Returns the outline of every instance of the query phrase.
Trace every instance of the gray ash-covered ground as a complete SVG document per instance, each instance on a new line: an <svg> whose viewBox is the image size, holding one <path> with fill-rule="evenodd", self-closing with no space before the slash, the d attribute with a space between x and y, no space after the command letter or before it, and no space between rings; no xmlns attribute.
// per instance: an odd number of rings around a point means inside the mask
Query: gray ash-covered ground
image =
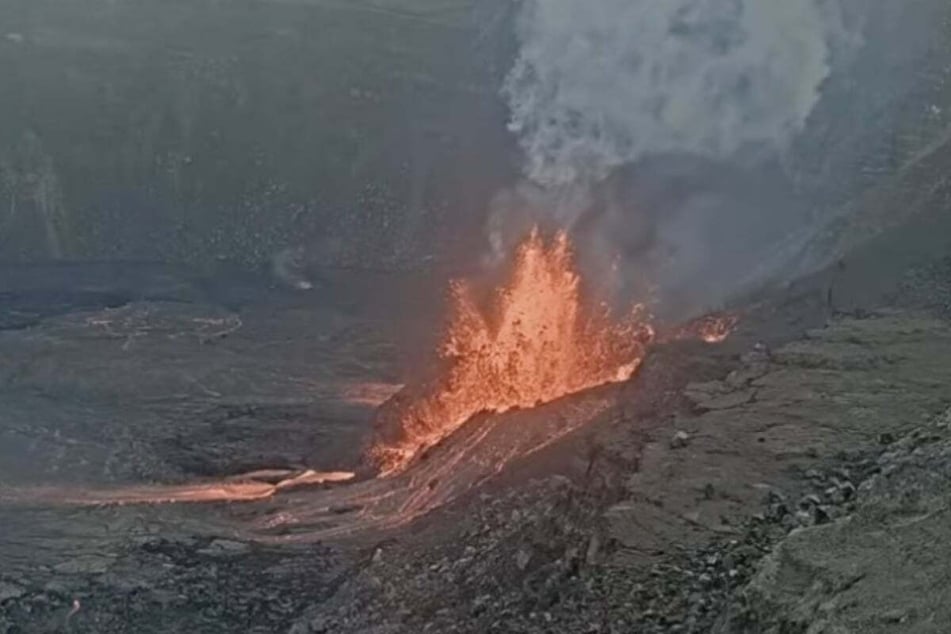
<svg viewBox="0 0 951 634"><path fill-rule="evenodd" d="M329 548L262 548L228 539L244 521L245 508L235 505L80 508L29 502L33 486L69 492L154 483L172 484L219 479L262 468L347 468L359 462L363 426L373 414L372 400L394 389L402 354L393 344L395 331L410 339L421 337L406 320L410 307L392 300L412 297L419 306L437 305L416 296L419 287L342 272L328 272L327 281L311 293L295 294L269 288L258 279L240 277L209 282L163 265L62 264L50 266L8 266L1 272L5 294L0 314L0 491L26 491L27 503L2 504L0 519L0 631L61 631L66 623L75 631L279 631L313 600L332 589L347 558Z"/></svg>
<svg viewBox="0 0 951 634"><path fill-rule="evenodd" d="M306 539L321 523L347 522L355 508L328 508L297 530L290 521L330 489L323 485L240 504L80 506L58 504L78 491L220 481L252 470L359 469L377 399L424 374L445 287L429 267L458 266L479 251L486 206L518 167L497 87L516 53L508 27L515 4L498 0L271 2L264 20L260 3L12 0L0 4L0 58L10 88L0 92L0 252L0 633L262 633L331 634L671 632L838 634L951 632L951 420L951 90L946 2L878 3L865 32L873 53L822 85L823 96L784 162L799 193L816 195L815 216L799 258L776 275L788 284L737 302L741 325L722 346L683 342L656 346L633 381L600 392L610 403L577 430L484 481L476 468L477 486L406 525L333 539ZM590 394L490 421L526 423L558 420ZM246 268L274 268L271 281L248 274ZM36 265L37 257L80 259ZM150 257L166 264L122 261Z"/></svg>
<svg viewBox="0 0 951 634"><path fill-rule="evenodd" d="M902 374L899 348L917 364L927 359L906 353L910 342L900 334L919 333L922 346L938 346L933 363L948 358L948 325L904 315L845 318L812 338L828 340L807 354L799 341L776 353L765 369L755 355L728 377L758 376L766 393L770 376L799 372L794 384L815 391L805 397L841 416L844 430L827 430L827 441L818 443L815 413L794 403L804 395L789 391L716 409L709 400L698 418L713 426L723 414L763 421L763 428L747 427L750 447L745 452L725 450L734 430L700 427L688 434L663 424L646 433L655 439L633 451L624 445L621 428L600 430L604 449L574 464L574 477L540 477L515 490L478 498L472 511L445 509L425 523L420 534L376 547L362 571L296 624L294 632L632 632L801 632L818 622L849 631L941 631L951 620L944 605L947 569L943 563L907 562L904 572L915 592L872 602L868 598L893 586L879 557L914 550L927 553L948 529L940 527L951 498L948 414L931 418L899 403L894 418L877 418L867 406L876 395L840 392L847 376L886 390L875 374L876 355L852 356L872 348L863 338L888 334L894 341L879 352L896 375L890 390L922 378ZM929 410L951 401L947 363L943 375L936 376L931 404L919 393L907 397ZM787 418L772 424L790 434L777 452L766 438L772 417ZM884 536L881 526L902 525L926 520L929 526ZM938 339L928 337L927 323L937 327Z"/></svg>
<svg viewBox="0 0 951 634"><path fill-rule="evenodd" d="M635 380L604 392L614 401L588 424L405 527L338 540L308 541L299 535L255 534L247 528L307 504L307 490L251 504L86 507L0 502L0 632L603 632L949 632L948 510L951 503L948 409L951 405L951 329L946 306L951 215L937 198L901 226L848 253L841 264L749 303L733 336L720 346L681 341L655 347ZM261 468L342 468L356 464L374 409L345 397L352 383L395 383L411 362L395 344L426 346L425 320L417 320L422 292L392 281L342 279L343 295L264 293L251 284L207 285L175 273L126 270L117 277L88 268L42 272L41 294L27 267L9 279L0 342L0 495L40 484L68 488L187 482ZM525 422L572 408L576 398L520 414ZM57 274L75 295L56 300Z"/></svg>
<svg viewBox="0 0 951 634"><path fill-rule="evenodd" d="M391 623L392 631L477 632L698 632L721 631L792 631L807 627L813 614L785 615L765 592L777 592L784 599L793 593L760 570L774 564L769 558L788 549L786 538L812 540L815 526L830 530L865 515L890 494L881 492L901 468L904 480L921 477L936 465L947 472L951 439L946 418L937 420L934 427L918 429L888 446L839 458L839 466L805 473L807 484L796 491L769 490L757 512L730 536L668 554L663 561L634 568L605 564L613 546L597 528L604 491L588 483L576 484L557 476L534 482L517 496L486 498L463 543L439 553L414 553L411 558L380 545L364 570L341 591L338 611L328 613L325 608L299 622L292 632L373 631L371 623ZM914 610L898 608L879 613L881 625L909 618ZM819 585L817 592L832 600L836 593L834 586ZM931 493L933 498L948 497L948 482ZM872 631L873 622L864 622L860 631Z"/></svg>

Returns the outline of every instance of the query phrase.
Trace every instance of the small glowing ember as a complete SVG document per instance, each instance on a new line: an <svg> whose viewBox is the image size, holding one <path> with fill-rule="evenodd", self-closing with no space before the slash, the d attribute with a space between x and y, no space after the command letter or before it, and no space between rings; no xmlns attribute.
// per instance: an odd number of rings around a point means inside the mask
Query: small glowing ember
<svg viewBox="0 0 951 634"><path fill-rule="evenodd" d="M732 333L739 320L736 315L726 314L708 315L689 324L680 331L680 338L697 338L707 343L721 343Z"/></svg>
<svg viewBox="0 0 951 634"><path fill-rule="evenodd" d="M472 286L461 282L454 283L451 319L442 352L447 368L441 380L414 402L400 415L400 437L376 443L370 454L384 475L402 471L418 453L449 435L475 414L483 411L498 412L538 405L594 386L628 379L636 370L654 333L638 306L625 319L613 320L606 307L591 309L583 300L580 281L567 235L561 232L548 242L535 229L518 247L508 281L487 303L477 302Z"/></svg>

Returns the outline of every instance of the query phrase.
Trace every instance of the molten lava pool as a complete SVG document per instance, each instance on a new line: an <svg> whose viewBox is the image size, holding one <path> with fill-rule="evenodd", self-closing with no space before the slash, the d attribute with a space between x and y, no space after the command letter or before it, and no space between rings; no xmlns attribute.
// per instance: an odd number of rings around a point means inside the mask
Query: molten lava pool
<svg viewBox="0 0 951 634"><path fill-rule="evenodd" d="M452 286L452 312L441 352L445 368L444 374L400 412L395 432L379 439L370 452L384 476L404 470L420 452L444 439L479 411L499 413L516 408L532 407L602 384L627 380L636 370L654 333L640 306L615 319L605 305L597 305L585 297L568 236L562 231L547 241L536 228L518 247L505 283L485 301L479 301L472 285L456 281Z"/></svg>

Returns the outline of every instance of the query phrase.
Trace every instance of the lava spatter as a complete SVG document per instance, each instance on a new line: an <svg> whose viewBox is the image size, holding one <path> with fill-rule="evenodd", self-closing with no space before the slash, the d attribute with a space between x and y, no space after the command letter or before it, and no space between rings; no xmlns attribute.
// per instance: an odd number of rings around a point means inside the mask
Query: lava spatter
<svg viewBox="0 0 951 634"><path fill-rule="evenodd" d="M517 408L532 407L601 384L626 380L636 371L654 334L640 306L615 320L606 307L585 300L568 235L562 231L547 241L536 228L517 248L507 281L485 302L477 301L473 286L461 281L452 284L452 312L441 352L446 372L401 412L397 433L373 445L370 455L384 475L402 471L421 452L451 434L476 413L485 411L498 413Z"/></svg>

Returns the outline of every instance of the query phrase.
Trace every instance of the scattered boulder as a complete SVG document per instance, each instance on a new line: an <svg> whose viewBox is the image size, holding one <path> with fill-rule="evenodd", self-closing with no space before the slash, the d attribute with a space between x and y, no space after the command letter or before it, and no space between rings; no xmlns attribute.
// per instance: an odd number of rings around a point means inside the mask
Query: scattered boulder
<svg viewBox="0 0 951 634"><path fill-rule="evenodd" d="M683 431L677 431L673 436L670 441L669 445L671 449L679 449L687 447L690 441L690 435Z"/></svg>
<svg viewBox="0 0 951 634"><path fill-rule="evenodd" d="M851 480L842 481L843 469L828 477L824 504L814 504L819 495L809 494L802 501L813 513L812 521L780 541L739 596L745 608L731 615L723 632L744 631L891 632L944 631L934 625L951 623L951 610L946 595L947 561L951 560L951 524L948 520L951 497L951 434L936 435L926 429L918 429L897 440L874 461L864 460L858 463L867 473L857 488Z"/></svg>
<svg viewBox="0 0 951 634"><path fill-rule="evenodd" d="M70 575L92 575L105 573L114 562L117 557L106 555L86 555L57 564L53 568L56 573Z"/></svg>
<svg viewBox="0 0 951 634"><path fill-rule="evenodd" d="M224 557L241 555L247 553L250 549L250 545L244 542L225 539L214 539L208 546L197 551L198 553L209 556L218 557Z"/></svg>
<svg viewBox="0 0 951 634"><path fill-rule="evenodd" d="M17 584L5 581L0 581L0 603L13 599L17 599L25 595L26 589Z"/></svg>

